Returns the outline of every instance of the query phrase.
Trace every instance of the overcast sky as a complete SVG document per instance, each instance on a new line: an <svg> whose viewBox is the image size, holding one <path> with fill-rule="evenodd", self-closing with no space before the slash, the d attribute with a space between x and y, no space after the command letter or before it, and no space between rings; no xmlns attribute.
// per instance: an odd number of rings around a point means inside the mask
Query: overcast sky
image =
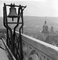
<svg viewBox="0 0 58 60"><path fill-rule="evenodd" d="M20 0L22 1L18 0L0 0L0 16L3 16L3 4L4 2L8 4L13 3L18 4L16 5L22 4L23 5L27 5L27 7L24 11L24 15L27 16L27 15L30 16L42 16L46 17L44 16L51 17L58 17L58 0Z"/></svg>

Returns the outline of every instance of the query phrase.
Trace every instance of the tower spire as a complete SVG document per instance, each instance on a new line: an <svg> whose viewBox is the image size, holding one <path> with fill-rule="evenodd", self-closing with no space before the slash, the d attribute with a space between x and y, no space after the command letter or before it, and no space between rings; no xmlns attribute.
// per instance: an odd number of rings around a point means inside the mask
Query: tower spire
<svg viewBox="0 0 58 60"><path fill-rule="evenodd" d="M45 21L45 25L47 23L46 19Z"/></svg>
<svg viewBox="0 0 58 60"><path fill-rule="evenodd" d="M43 26L43 30L42 33L48 33L49 32L48 29L47 23L46 19Z"/></svg>

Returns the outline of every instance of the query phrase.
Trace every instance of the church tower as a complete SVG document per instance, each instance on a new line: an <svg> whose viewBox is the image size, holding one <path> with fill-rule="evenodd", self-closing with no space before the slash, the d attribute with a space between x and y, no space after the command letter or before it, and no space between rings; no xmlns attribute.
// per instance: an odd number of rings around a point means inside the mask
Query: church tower
<svg viewBox="0 0 58 60"><path fill-rule="evenodd" d="M54 29L52 25L51 27L51 31L49 32L54 33Z"/></svg>
<svg viewBox="0 0 58 60"><path fill-rule="evenodd" d="M43 27L42 33L47 34L45 33L49 33L47 23L47 21L45 21Z"/></svg>

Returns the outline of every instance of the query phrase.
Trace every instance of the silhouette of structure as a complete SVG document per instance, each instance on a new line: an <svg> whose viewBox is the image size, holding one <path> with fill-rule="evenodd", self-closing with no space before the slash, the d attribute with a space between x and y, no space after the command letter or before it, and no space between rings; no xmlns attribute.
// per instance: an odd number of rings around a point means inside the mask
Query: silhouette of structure
<svg viewBox="0 0 58 60"><path fill-rule="evenodd" d="M51 31L49 32L53 33L54 31L54 29L52 25L51 27Z"/></svg>
<svg viewBox="0 0 58 60"><path fill-rule="evenodd" d="M42 33L47 34L45 33L49 33L47 23L47 21L45 21L43 26L43 30Z"/></svg>
<svg viewBox="0 0 58 60"><path fill-rule="evenodd" d="M15 5L15 4L10 4L10 5L8 5L4 3L4 7L3 7L3 24L4 24L4 26L6 28L7 31L7 40L6 41L7 43L6 44L7 44L13 54L15 56L16 60L19 60L20 59L20 60L23 60L23 50L22 50L22 37L21 37L21 34L23 32L23 25L24 25L24 22L23 22L23 12L26 7L26 6L22 6L22 5ZM17 37L15 32L17 27L18 27L19 25L21 26L19 27L19 36ZM16 24L12 31L12 28L8 24ZM7 9L5 8L10 7L10 9L9 9L10 11L9 11L9 15L7 15L7 13L8 12ZM7 18L12 18L12 22L9 22ZM17 18L17 21L15 23L14 18ZM18 8L18 10L16 14L16 8ZM20 47L20 53L18 51ZM21 22L19 21L21 17ZM18 13L18 14L17 14ZM13 21L14 21L14 22Z"/></svg>

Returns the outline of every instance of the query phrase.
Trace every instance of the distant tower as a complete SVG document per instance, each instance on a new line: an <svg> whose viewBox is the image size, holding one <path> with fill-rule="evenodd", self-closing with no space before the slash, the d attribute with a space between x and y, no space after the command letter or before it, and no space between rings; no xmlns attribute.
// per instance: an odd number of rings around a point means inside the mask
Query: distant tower
<svg viewBox="0 0 58 60"><path fill-rule="evenodd" d="M54 30L53 26L51 26L51 27L51 31L53 34Z"/></svg>
<svg viewBox="0 0 58 60"><path fill-rule="evenodd" d="M49 33L47 23L45 20L43 27L43 29L42 33Z"/></svg>

